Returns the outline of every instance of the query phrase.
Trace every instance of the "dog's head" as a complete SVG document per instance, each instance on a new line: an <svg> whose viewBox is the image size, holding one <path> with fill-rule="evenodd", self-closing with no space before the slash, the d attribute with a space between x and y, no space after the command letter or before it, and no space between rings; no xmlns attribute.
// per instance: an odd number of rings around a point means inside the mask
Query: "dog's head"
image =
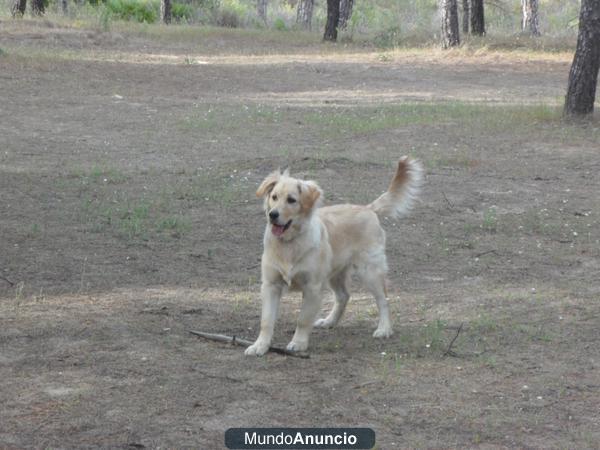
<svg viewBox="0 0 600 450"><path fill-rule="evenodd" d="M273 235L284 240L290 240L297 236L318 205L322 197L322 190L315 182L301 180L290 177L287 169L283 174L279 170L268 175L259 187L256 193L257 197L264 197L264 207Z"/></svg>

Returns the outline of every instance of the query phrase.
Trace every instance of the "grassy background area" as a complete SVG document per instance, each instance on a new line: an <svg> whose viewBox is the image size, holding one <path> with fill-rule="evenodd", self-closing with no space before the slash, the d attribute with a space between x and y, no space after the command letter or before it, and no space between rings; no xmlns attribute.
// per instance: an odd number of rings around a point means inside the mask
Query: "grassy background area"
<svg viewBox="0 0 600 450"><path fill-rule="evenodd" d="M357 0L347 29L341 32L340 42L364 42L380 48L427 46L437 43L439 32L439 21L436 0L430 0ZM540 0L540 27L543 38L531 39L524 36L519 37L521 13L519 0L499 0L486 5L486 29L489 37L482 40L503 47L531 47L552 50L564 50L573 46L576 35L579 1ZM282 35L297 29L295 3L279 0L270 2L268 8L268 18L266 26L257 16L255 2L251 0L183 0L173 4L174 21L183 24L221 26L238 28L271 29ZM107 0L106 2L74 3L69 5L69 22L83 22L86 26L95 22L101 29L120 28L117 23L124 20L151 24L158 20L159 0ZM311 34L321 36L326 17L326 1L316 0ZM61 20L55 0L50 0L47 14L55 20ZM10 10L8 0L4 0L0 15L7 17ZM480 40L463 35L465 42L476 42Z"/></svg>

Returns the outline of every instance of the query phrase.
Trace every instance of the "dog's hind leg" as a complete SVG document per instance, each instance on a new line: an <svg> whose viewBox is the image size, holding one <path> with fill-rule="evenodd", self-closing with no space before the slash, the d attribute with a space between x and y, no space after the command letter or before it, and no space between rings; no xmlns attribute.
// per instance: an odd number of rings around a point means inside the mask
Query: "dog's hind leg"
<svg viewBox="0 0 600 450"><path fill-rule="evenodd" d="M391 336L393 332L390 316L388 301L385 295L385 281L383 276L381 276L380 280L374 281L368 287L372 294L375 298L379 312L379 321L378 326L373 335L376 338L386 338Z"/></svg>
<svg viewBox="0 0 600 450"><path fill-rule="evenodd" d="M318 319L315 323L315 327L328 328L335 326L337 324L344 312L348 301L350 297L347 286L348 284L348 270L346 269L338 274L330 280L330 285L334 292L335 296L335 303L333 308L326 318Z"/></svg>
<svg viewBox="0 0 600 450"><path fill-rule="evenodd" d="M391 336L393 332L388 302L386 297L385 278L387 266L385 256L383 253L383 258L375 258L371 259L370 263L361 269L358 274L361 280L374 297L379 311L379 319L378 326L373 335L376 338L386 338Z"/></svg>

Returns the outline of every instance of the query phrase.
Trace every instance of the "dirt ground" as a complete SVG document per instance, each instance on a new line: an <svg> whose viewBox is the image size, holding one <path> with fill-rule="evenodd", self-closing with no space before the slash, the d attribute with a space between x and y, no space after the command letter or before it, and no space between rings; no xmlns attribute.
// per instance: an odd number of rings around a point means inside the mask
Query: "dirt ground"
<svg viewBox="0 0 600 450"><path fill-rule="evenodd" d="M559 113L570 62L568 55L533 53L407 51L385 52L357 46L327 46L229 30L202 31L198 36L73 28L46 21L0 22L0 397L0 448L222 448L225 429L244 426L367 426L376 430L377 448L598 448L600 437L600 242L599 209L600 125L597 119L581 124L563 123ZM356 285L347 314L337 329L314 331L308 360L269 354L261 358L244 358L242 349L197 339L188 330L216 332L253 339L258 328L260 263L264 217L253 191L273 168L290 166L294 174L319 181L329 203L370 201L386 188L395 161L405 153L420 158L427 168L426 185L414 214L398 223L387 220L390 296L396 334L387 341L374 341L375 303ZM285 298L274 341L284 346L292 335L300 298Z"/></svg>

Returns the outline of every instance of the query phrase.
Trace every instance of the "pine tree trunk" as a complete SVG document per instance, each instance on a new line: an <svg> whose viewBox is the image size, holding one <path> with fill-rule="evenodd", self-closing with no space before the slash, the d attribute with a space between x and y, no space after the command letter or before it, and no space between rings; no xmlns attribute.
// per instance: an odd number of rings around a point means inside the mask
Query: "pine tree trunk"
<svg viewBox="0 0 600 450"><path fill-rule="evenodd" d="M538 0L521 0L522 12L522 32L530 34L533 36L539 36L540 34L539 28L538 9Z"/></svg>
<svg viewBox="0 0 600 450"><path fill-rule="evenodd" d="M596 90L600 65L600 0L582 0L579 22L579 30L576 50L569 76L567 95L565 101L564 114L568 116L581 116L593 113Z"/></svg>
<svg viewBox="0 0 600 450"><path fill-rule="evenodd" d="M172 9L171 0L161 0L160 7L160 12L161 18L164 24L169 24L171 23L172 15Z"/></svg>
<svg viewBox="0 0 600 450"><path fill-rule="evenodd" d="M354 0L340 0L340 4L339 23L339 29L346 29L349 21L352 15Z"/></svg>
<svg viewBox="0 0 600 450"><path fill-rule="evenodd" d="M338 28L340 12L340 0L327 0L327 20L325 28L324 38L323 39L327 41L336 41L337 39Z"/></svg>
<svg viewBox="0 0 600 450"><path fill-rule="evenodd" d="M459 33L457 0L440 0L440 5L442 20L441 35L442 33L442 42L443 48L448 48L460 45Z"/></svg>
<svg viewBox="0 0 600 450"><path fill-rule="evenodd" d="M257 0L257 13L259 17L263 22L266 26L267 22L267 4L268 0Z"/></svg>
<svg viewBox="0 0 600 450"><path fill-rule="evenodd" d="M43 0L32 0L31 3L31 11L32 15L37 16L39 16L44 15L45 9Z"/></svg>
<svg viewBox="0 0 600 450"><path fill-rule="evenodd" d="M68 16L68 1L66 0L59 0L61 13L66 16L67 14Z"/></svg>
<svg viewBox="0 0 600 450"><path fill-rule="evenodd" d="M470 16L471 18L471 34L481 36L485 34L484 4L483 0L471 0Z"/></svg>
<svg viewBox="0 0 600 450"><path fill-rule="evenodd" d="M462 0L462 30L464 34L468 34L469 33L470 15L470 9L469 0Z"/></svg>
<svg viewBox="0 0 600 450"><path fill-rule="evenodd" d="M303 28L309 30L311 29L312 16L313 14L314 0L299 0L297 8L297 14L296 23L298 24Z"/></svg>
<svg viewBox="0 0 600 450"><path fill-rule="evenodd" d="M26 11L26 4L27 0L14 0L14 2L12 5L11 10L12 16L13 18L18 17L23 17Z"/></svg>

